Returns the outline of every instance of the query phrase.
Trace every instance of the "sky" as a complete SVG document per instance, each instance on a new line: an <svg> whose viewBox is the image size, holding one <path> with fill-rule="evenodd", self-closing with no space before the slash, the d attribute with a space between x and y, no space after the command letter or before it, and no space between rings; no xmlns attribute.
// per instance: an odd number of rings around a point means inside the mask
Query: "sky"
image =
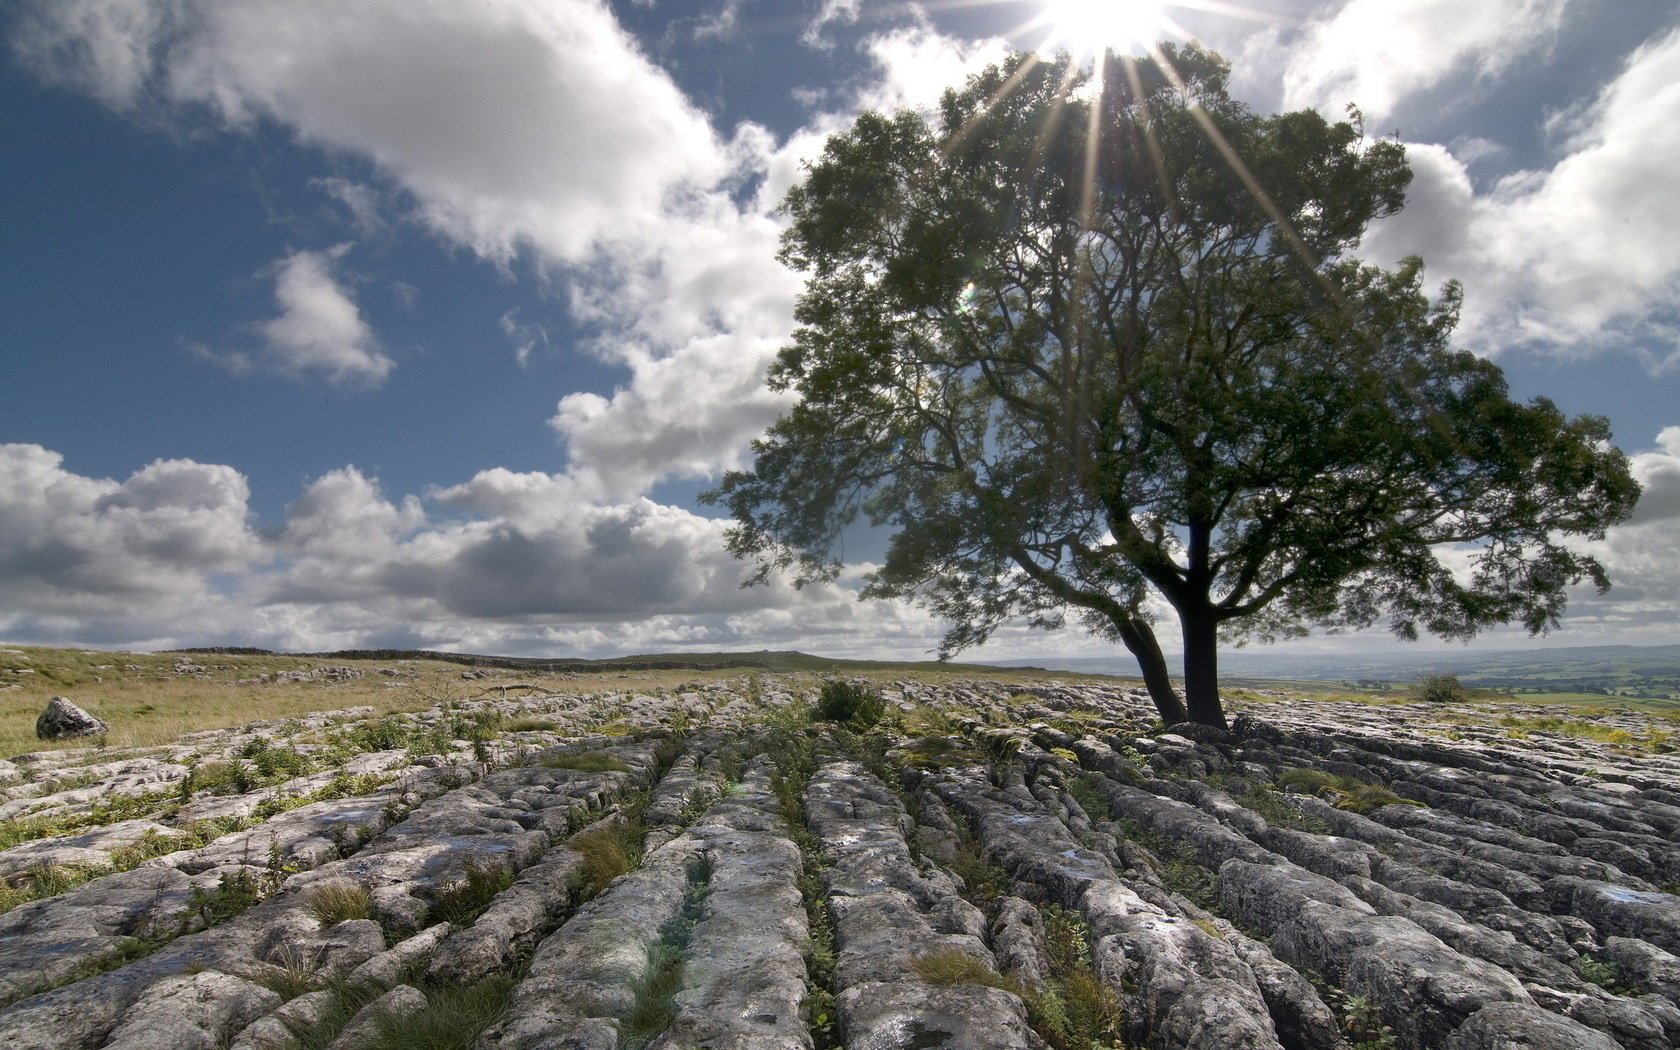
<svg viewBox="0 0 1680 1050"><path fill-rule="evenodd" d="M0 0L0 640L133 648L221 644L293 650L396 646L544 656L793 648L832 656L924 657L944 628L918 607L855 597L881 538L860 533L833 585L738 587L748 570L724 552L720 512L697 501L789 402L763 384L764 369L788 338L801 279L776 261L780 200L824 142L866 109L930 108L943 90L1012 51L1197 40L1231 61L1233 92L1262 112L1360 107L1368 133L1404 141L1415 176L1405 211L1373 228L1360 254L1382 265L1419 253L1431 280L1462 279L1467 299L1458 344L1498 361L1517 395L1607 417L1646 491L1635 516L1593 547L1615 581L1609 595L1578 591L1551 645L1680 641L1680 10L1669 0L1113 0L1102 6L1071 0L355 0ZM1008 625L975 658L1110 655L1108 642ZM1379 634L1287 643L1306 650L1393 646ZM1521 633L1492 632L1478 647L1523 645Z"/></svg>

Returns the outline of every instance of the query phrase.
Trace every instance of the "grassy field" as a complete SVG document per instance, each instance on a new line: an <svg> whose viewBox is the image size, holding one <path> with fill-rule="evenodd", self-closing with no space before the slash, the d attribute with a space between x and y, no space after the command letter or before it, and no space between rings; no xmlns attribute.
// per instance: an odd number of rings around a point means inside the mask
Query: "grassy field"
<svg viewBox="0 0 1680 1050"><path fill-rule="evenodd" d="M35 738L35 721L53 695L62 695L112 726L105 745L116 749L163 744L195 731L361 706L383 713L426 709L444 701L479 698L528 684L545 690L586 694L630 689L649 691L734 678L760 670L809 677L814 684L822 674L853 674L879 678L912 678L933 681L982 674L995 680L1024 682L1051 677L1076 679L1088 676L931 664L823 660L801 654L768 654L767 667L743 666L740 656L671 660L638 656L621 661L565 662L578 670L549 670L549 662L519 661L404 658L394 654L359 659L340 654L304 657L271 654L201 653L135 653L0 646L0 758L47 749L91 746L91 739L48 743ZM346 667L362 673L344 680L272 681L279 675ZM177 671L183 663L203 670ZM660 667L666 661L686 666Z"/></svg>
<svg viewBox="0 0 1680 1050"><path fill-rule="evenodd" d="M1004 682L1095 679L1138 685L1137 679L968 665L830 660L797 653L709 654L629 657L610 661L544 661L387 652L341 653L306 656L232 652L134 653L0 645L0 757L53 748L89 747L93 740L45 743L35 738L34 722L52 695L64 696L112 726L104 746L119 748L159 745L196 731L366 705L378 713L419 710L444 702L491 696L526 685L546 691L587 694L625 690L654 691L766 672L815 683L824 675L844 674L883 680L907 678L932 682L978 676ZM1231 713L1288 699L1375 704L1411 703L1409 682L1364 689L1324 681L1227 677L1222 688ZM1505 705L1556 706L1559 716L1588 720L1617 711L1634 711L1664 721L1680 721L1680 707L1671 702L1566 692L1507 695L1494 690L1471 689L1471 702L1493 720L1506 714ZM345 667L361 673L336 680L320 671ZM280 675L317 675L305 681L275 681Z"/></svg>

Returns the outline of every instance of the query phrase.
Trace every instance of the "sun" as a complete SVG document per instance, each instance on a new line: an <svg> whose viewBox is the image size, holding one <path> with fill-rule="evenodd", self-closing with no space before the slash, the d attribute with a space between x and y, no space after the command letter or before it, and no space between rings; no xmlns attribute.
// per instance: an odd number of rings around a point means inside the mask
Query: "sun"
<svg viewBox="0 0 1680 1050"><path fill-rule="evenodd" d="M1166 10L1170 5L1169 0L1046 0L1037 22L1047 27L1046 50L1065 51L1077 59L1087 59L1109 50L1123 54L1146 50L1170 32L1171 23Z"/></svg>

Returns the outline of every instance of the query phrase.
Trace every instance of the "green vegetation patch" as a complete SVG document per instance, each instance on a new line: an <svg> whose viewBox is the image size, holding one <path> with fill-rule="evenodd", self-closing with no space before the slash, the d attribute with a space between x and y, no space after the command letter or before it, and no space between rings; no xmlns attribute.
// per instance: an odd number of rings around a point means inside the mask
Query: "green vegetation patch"
<svg viewBox="0 0 1680 1050"><path fill-rule="evenodd" d="M817 720L844 724L859 729L866 729L878 723L886 713L885 703L878 691L843 679L834 679L822 683L813 718Z"/></svg>
<svg viewBox="0 0 1680 1050"><path fill-rule="evenodd" d="M1401 805L1425 808L1423 803L1399 796L1385 785L1366 782L1354 777L1305 768L1289 768L1276 778L1275 785L1279 789L1331 800L1335 808L1366 815L1388 805Z"/></svg>

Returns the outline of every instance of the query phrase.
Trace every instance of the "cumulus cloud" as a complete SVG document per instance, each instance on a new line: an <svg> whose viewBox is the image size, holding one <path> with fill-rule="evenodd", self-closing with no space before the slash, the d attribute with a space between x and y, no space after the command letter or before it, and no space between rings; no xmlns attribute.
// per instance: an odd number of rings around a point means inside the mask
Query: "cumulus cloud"
<svg viewBox="0 0 1680 1050"><path fill-rule="evenodd" d="M1374 122L1386 118L1408 96L1465 73L1477 78L1495 75L1554 41L1569 0L1483 0L1469 5L1456 0L1350 0L1307 25L1301 42L1292 47L1283 76L1285 108L1315 107L1337 116L1352 101Z"/></svg>
<svg viewBox="0 0 1680 1050"><path fill-rule="evenodd" d="M1556 124L1564 156L1550 168L1509 174L1478 194L1463 159L1437 144L1407 147L1415 176L1406 211L1374 230L1364 249L1367 256L1386 262L1408 253L1421 254L1441 274L1463 278L1468 298L1462 336L1475 348L1490 352L1515 346L1532 346L1577 355L1640 345L1674 347L1680 334L1680 244L1670 233L1680 226L1680 174L1659 159L1680 155L1680 33L1677 29L1648 42L1629 57L1620 73L1587 105L1574 110ZM1661 354L1637 348L1654 372L1680 366L1680 350Z"/></svg>
<svg viewBox="0 0 1680 1050"><path fill-rule="evenodd" d="M302 650L365 646L452 647L511 653L564 651L596 656L650 649L786 645L832 652L864 652L879 643L918 653L932 647L939 633L926 614L897 604L856 602L855 581L796 589L784 581L748 590L737 586L746 571L722 547L724 523L645 499L595 503L567 476L492 469L459 484L398 498L353 466L330 471L307 484L276 529L259 532L250 525L246 479L230 467L179 460L155 461L122 482L86 477L64 469L61 455L36 445L0 445L0 636L113 645L243 644Z"/></svg>
<svg viewBox="0 0 1680 1050"><path fill-rule="evenodd" d="M1010 49L1006 40L995 37L970 42L944 35L925 22L870 36L864 46L878 70L878 81L864 90L860 100L862 107L890 111L903 108L927 110L936 106L945 89L960 87L967 77L1005 59Z"/></svg>
<svg viewBox="0 0 1680 1050"><path fill-rule="evenodd" d="M1587 641L1593 634L1625 643L1672 643L1675 623L1680 620L1680 517L1680 426L1669 426L1660 431L1654 448L1631 456L1634 473L1644 490L1631 520L1611 530L1603 541L1585 546L1604 563L1612 580L1612 590L1603 596L1588 591L1575 596L1568 621L1571 634Z"/></svg>
<svg viewBox="0 0 1680 1050"><path fill-rule="evenodd" d="M54 0L31 7L19 24L14 49L40 76L84 89L117 109L172 106L180 117L203 112L235 130L271 120L313 145L366 157L414 198L421 220L450 239L505 262L527 245L556 258L578 260L627 217L657 213L667 195L682 186L705 185L717 175L718 151L708 121L642 53L603 4L586 0L492 0L467 6L448 0L373 0L349 5L328 0Z"/></svg>
<svg viewBox="0 0 1680 1050"><path fill-rule="evenodd" d="M350 249L346 244L323 251L295 251L272 265L278 315L254 326L262 344L256 352L232 351L219 358L235 370L264 369L299 378L318 376L335 385L380 385L395 367L395 362L383 353L371 327L363 318L357 305L333 274L333 265Z"/></svg>
<svg viewBox="0 0 1680 1050"><path fill-rule="evenodd" d="M140 603L136 612L154 611L161 605L204 592L215 576L243 571L261 557L261 543L249 522L247 480L233 468L184 460L156 460L121 482L87 477L64 470L62 455L33 444L0 444L0 624L21 616L102 614L111 603Z"/></svg>

